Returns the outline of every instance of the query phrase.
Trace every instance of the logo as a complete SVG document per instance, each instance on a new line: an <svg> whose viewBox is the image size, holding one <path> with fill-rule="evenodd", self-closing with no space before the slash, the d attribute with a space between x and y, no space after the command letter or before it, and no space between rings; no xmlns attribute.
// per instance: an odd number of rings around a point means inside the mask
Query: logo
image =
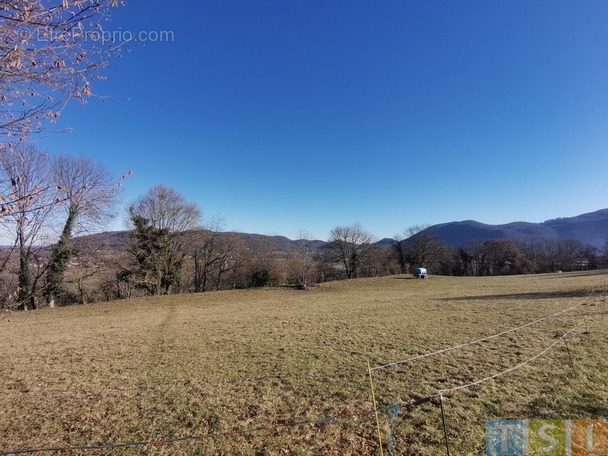
<svg viewBox="0 0 608 456"><path fill-rule="evenodd" d="M486 456L608 456L608 421L600 420L491 420L486 422Z"/></svg>

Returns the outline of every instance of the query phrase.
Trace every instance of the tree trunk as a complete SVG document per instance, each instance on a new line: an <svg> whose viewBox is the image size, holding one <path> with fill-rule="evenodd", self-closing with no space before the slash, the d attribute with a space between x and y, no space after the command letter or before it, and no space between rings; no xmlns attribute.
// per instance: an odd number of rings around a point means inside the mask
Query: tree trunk
<svg viewBox="0 0 608 456"><path fill-rule="evenodd" d="M24 238L24 234L20 228L18 233L19 241L19 267L18 282L19 290L18 294L19 310L28 310L28 308L34 309L36 304L32 293L29 266L29 253ZM28 305L28 300L29 302L29 308Z"/></svg>
<svg viewBox="0 0 608 456"><path fill-rule="evenodd" d="M73 251L70 245L72 229L77 215L76 207L72 203L68 209L68 215L59 239L52 252L47 274L47 285L45 293L49 307L54 307L54 300L63 290L62 286L65 273L69 262L73 254Z"/></svg>

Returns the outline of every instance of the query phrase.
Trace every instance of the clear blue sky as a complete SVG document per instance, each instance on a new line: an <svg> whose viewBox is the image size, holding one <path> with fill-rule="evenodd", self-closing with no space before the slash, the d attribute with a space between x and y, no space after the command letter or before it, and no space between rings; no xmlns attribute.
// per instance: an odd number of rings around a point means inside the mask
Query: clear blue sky
<svg viewBox="0 0 608 456"><path fill-rule="evenodd" d="M57 127L75 129L69 134L48 134L38 144L52 153L82 153L93 157L118 175L130 168L136 173L125 182L125 204L158 183L168 184L199 205L206 217L223 216L227 229L295 237L301 228L324 240L333 227L358 222L379 238L391 237L412 225L472 219L487 223L505 223L518 220L536 222L608 208L608 3L604 0L415 1L303 0L206 0L170 4L156 0L130 0L126 7L115 9L110 29L132 33L170 31L174 40L135 46L105 72L109 79L93 85L96 93L109 98L93 99L87 105L69 104Z"/></svg>

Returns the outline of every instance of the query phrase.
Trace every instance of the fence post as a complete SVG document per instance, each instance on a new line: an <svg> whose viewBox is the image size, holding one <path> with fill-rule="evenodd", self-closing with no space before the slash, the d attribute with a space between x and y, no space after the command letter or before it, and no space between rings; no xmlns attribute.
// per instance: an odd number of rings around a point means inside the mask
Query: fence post
<svg viewBox="0 0 608 456"><path fill-rule="evenodd" d="M444 434L446 450L446 456L450 456L449 442L448 438L447 427L445 417L445 413L443 403L443 395L442 391L438 391L440 402L440 406L442 422Z"/></svg>
<svg viewBox="0 0 608 456"><path fill-rule="evenodd" d="M375 396L373 384L372 373L371 366L368 359L367 363L368 367L368 371L370 383L371 392L375 414L377 431L381 456L384 456L383 451L381 432L379 423L378 408L377 408Z"/></svg>

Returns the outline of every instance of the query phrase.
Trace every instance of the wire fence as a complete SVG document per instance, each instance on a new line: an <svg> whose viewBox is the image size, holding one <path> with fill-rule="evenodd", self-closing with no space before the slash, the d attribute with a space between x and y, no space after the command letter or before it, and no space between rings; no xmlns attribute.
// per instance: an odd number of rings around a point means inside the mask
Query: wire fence
<svg viewBox="0 0 608 456"><path fill-rule="evenodd" d="M288 418L277 423L262 425L258 427L175 437L167 437L130 442L110 443L75 446L63 445L35 448L0 450L0 456L42 453L78 452L160 446L188 442L202 441L232 436L242 436L262 432L277 432L283 429L309 425L322 426L336 421L352 419L356 417L384 414L389 416L389 426L388 453L393 456L396 448L395 433L395 418L402 412L427 403L435 403L440 409L446 449L446 455L450 455L446 418L443 406L444 399L458 392L476 387L523 368L549 352L584 324L587 332L587 315L583 315L573 327L563 333L552 343L536 354L515 365L497 373L469 383L451 388L437 390L436 394L410 400L406 402L398 402L386 407L378 407L374 404L373 408L353 410L312 419ZM592 291L582 302L556 313L510 329L476 340L394 362L366 369L365 373L372 379L372 373L398 365L412 362L433 356L439 355L462 348L472 346L521 330L566 313L587 304L593 293ZM381 455L383 446L379 435Z"/></svg>
<svg viewBox="0 0 608 456"><path fill-rule="evenodd" d="M532 326L571 311L586 304L593 294L593 290L584 301L568 308L553 314L513 328L479 339L431 352L414 356L406 359L374 367L370 370L379 370L403 364L409 363L426 358L450 352L459 349L480 344L491 340Z"/></svg>

